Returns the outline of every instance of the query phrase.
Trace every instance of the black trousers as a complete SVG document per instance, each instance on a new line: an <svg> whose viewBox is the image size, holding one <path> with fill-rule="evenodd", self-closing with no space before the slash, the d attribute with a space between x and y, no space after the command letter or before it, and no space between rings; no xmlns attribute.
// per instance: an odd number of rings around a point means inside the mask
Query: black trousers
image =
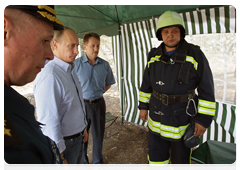
<svg viewBox="0 0 240 170"><path fill-rule="evenodd" d="M148 159L150 164L152 163L156 163L162 164L171 162L173 164L190 164L191 158L192 149L187 148L184 143L183 139L176 141L171 141L164 139L159 135L154 134L150 132L149 131L148 145L149 149L148 154ZM171 155L171 159L170 157Z"/></svg>
<svg viewBox="0 0 240 170"><path fill-rule="evenodd" d="M105 121L106 107L104 98L103 97L100 101L95 104L90 104L85 102L86 115L88 124L87 128L87 132L89 132L90 127L91 127L93 139L93 153L92 151L93 159L93 164L102 164L103 162L102 150L103 144L103 140L105 128ZM87 155L87 151L88 143L87 141L84 145L84 163L87 164L89 163Z"/></svg>

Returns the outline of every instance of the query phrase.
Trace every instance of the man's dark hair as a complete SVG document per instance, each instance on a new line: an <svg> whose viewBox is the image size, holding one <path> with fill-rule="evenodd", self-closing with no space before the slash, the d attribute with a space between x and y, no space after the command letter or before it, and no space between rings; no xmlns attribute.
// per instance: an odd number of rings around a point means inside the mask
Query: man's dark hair
<svg viewBox="0 0 240 170"><path fill-rule="evenodd" d="M100 40L100 36L98 34L91 32L92 33L88 33L84 35L83 42L85 44L87 44L89 40L89 38L93 37L99 40Z"/></svg>

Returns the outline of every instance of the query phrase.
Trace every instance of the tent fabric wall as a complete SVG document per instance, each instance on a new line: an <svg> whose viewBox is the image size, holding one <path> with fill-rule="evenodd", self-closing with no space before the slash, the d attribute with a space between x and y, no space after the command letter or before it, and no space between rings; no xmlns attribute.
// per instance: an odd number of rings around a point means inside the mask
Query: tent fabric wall
<svg viewBox="0 0 240 170"><path fill-rule="evenodd" d="M147 57L148 53L152 47L151 38L155 37L157 18L153 18L151 19L134 23L125 24L120 26L120 30L121 36L113 36L112 39L113 53L117 74L117 78L119 87L120 97L121 104L125 110L124 117L126 121L132 122L140 125L147 126L147 123L142 121L139 116L138 103L139 89L141 85L143 73L147 62ZM232 33L236 32L236 9L232 6L226 6L224 7L205 9L182 13L180 14L183 18L185 25L187 35L203 34L218 33ZM126 98L126 106L124 106Z"/></svg>
<svg viewBox="0 0 240 170"><path fill-rule="evenodd" d="M212 140L217 141L229 143L236 143L236 106L219 102L217 102L217 106L215 116L211 125L201 138L200 140L200 144L201 144L208 140Z"/></svg>

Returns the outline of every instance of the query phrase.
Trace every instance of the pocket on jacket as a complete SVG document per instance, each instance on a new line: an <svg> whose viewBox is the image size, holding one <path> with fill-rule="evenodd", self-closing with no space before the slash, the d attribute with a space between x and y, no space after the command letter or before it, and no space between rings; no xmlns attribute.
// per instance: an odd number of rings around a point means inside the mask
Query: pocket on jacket
<svg viewBox="0 0 240 170"><path fill-rule="evenodd" d="M191 118L186 112L186 108L182 108L184 109L179 109L174 111L174 115L176 116L174 116L176 120L175 121L177 122L178 126L181 126L186 125L190 122L190 118ZM191 112L194 111L194 108L189 108L188 111L189 113L193 113Z"/></svg>
<svg viewBox="0 0 240 170"><path fill-rule="evenodd" d="M156 99L155 99L152 95L149 102L149 110L154 113L154 111L159 111L160 109L161 102Z"/></svg>

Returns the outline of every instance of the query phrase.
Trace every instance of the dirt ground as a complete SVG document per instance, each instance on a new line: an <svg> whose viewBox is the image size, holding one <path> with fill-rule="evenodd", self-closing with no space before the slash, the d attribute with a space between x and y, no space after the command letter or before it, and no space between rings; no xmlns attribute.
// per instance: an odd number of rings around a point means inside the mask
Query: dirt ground
<svg viewBox="0 0 240 170"><path fill-rule="evenodd" d="M114 85L104 94L104 98L106 103L106 111L111 113L112 115L117 116L116 124L114 123L108 128L105 129L105 137L103 143L103 158L104 164L147 164L148 162L147 158L148 148L148 128L143 126L138 125L130 122L125 121L124 120L122 124L122 116L119 97L118 89L116 85ZM90 128L89 137L89 142L88 151L89 163L92 163L92 149L93 143L92 136ZM25 95L30 101L34 106L36 101L32 97L33 93L28 93L30 94ZM118 131L118 126L120 129L119 133L112 136L110 136ZM107 122L106 127L111 123L112 122ZM110 137L107 140L106 137ZM196 162L191 162L194 164Z"/></svg>
<svg viewBox="0 0 240 170"><path fill-rule="evenodd" d="M114 133L118 132L117 124L119 126L120 132L108 138L103 140L103 160L105 165L111 170L147 170L148 136L148 128L143 126L138 125L130 122L124 121L122 125L122 116L118 91L117 86L112 86L104 95L105 100L107 108L107 112L109 112L115 116L119 116L116 121L117 125L115 123L111 126L105 130L105 137L107 137ZM92 136L90 131L89 138L89 142L88 153L90 165L92 161ZM191 169L194 170L205 170L206 167L192 160ZM107 126L112 122L109 122L105 124Z"/></svg>

